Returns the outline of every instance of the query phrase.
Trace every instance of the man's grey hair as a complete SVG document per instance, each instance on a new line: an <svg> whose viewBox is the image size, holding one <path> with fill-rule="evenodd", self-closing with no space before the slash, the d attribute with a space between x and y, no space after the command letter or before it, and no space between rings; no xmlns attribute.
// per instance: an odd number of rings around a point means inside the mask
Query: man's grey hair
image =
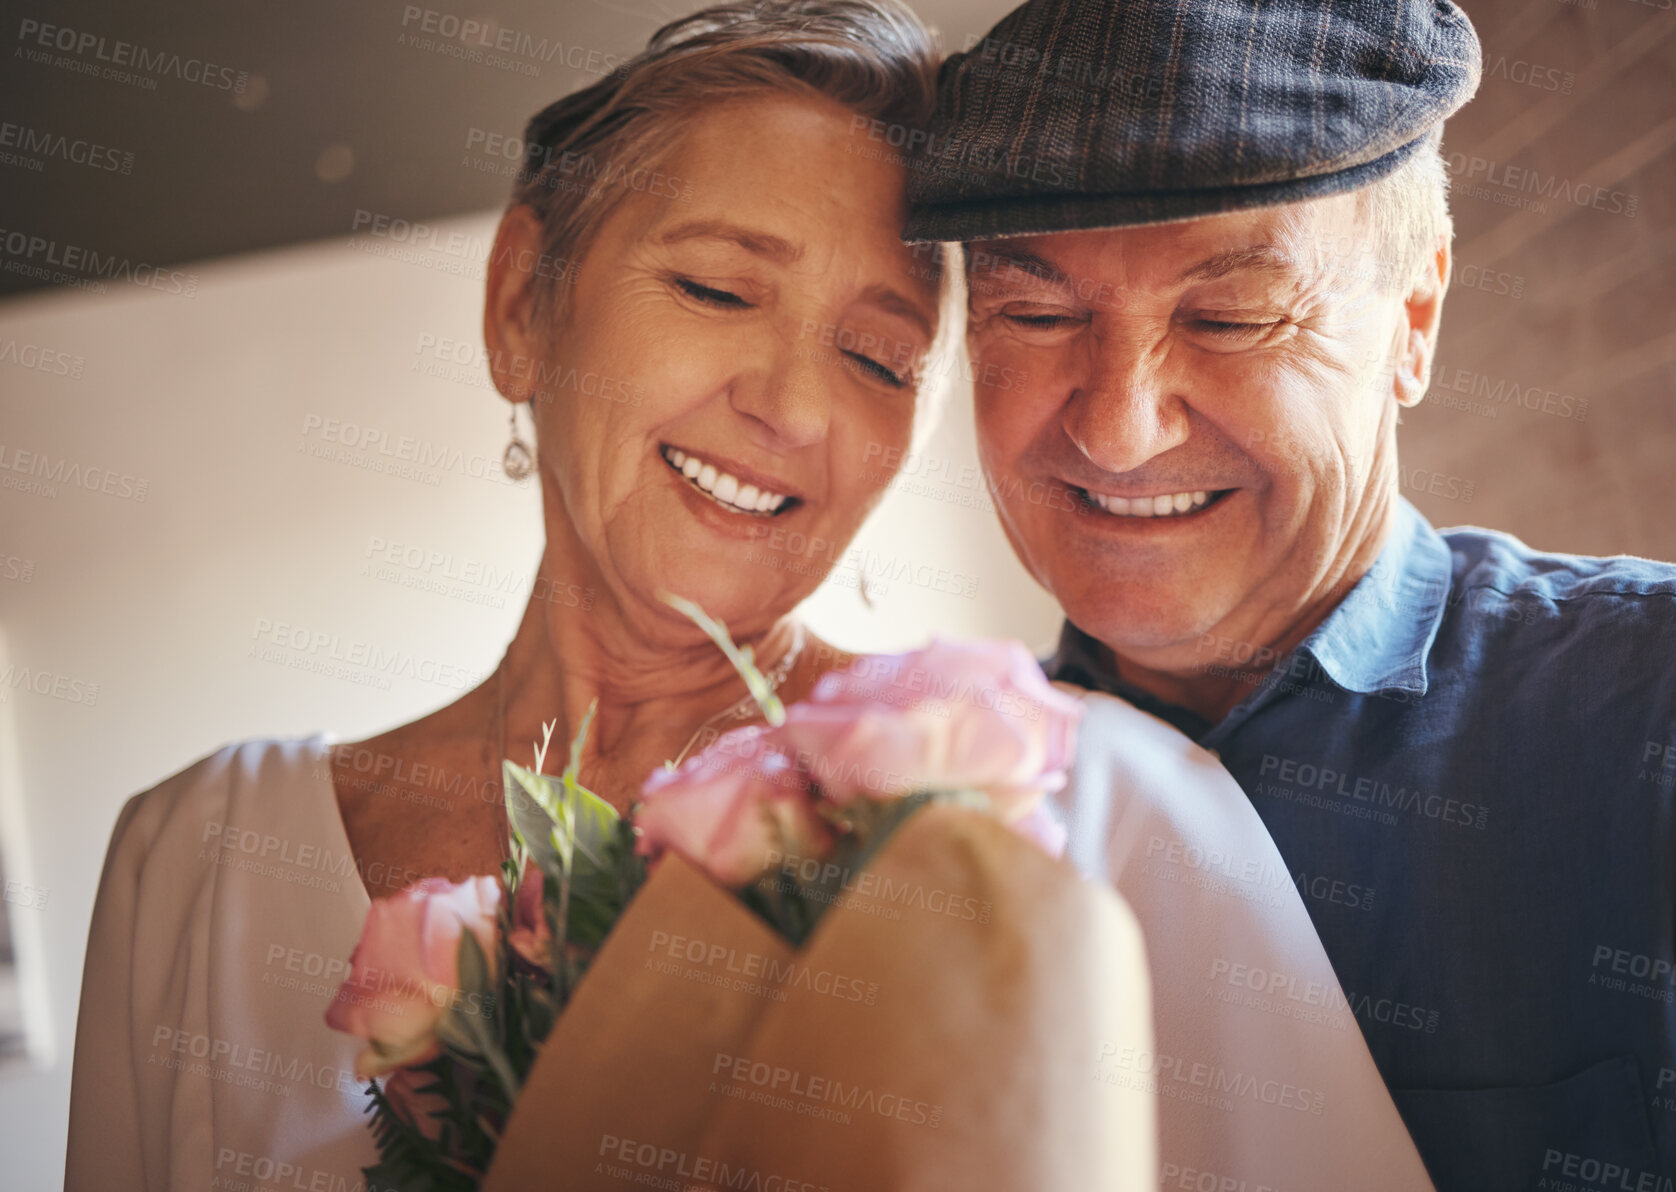
<svg viewBox="0 0 1676 1192"><path fill-rule="evenodd" d="M1442 123L1433 128L1418 149L1396 170L1359 191L1362 214L1387 284L1405 293L1422 282L1429 271L1440 240L1449 241L1454 230L1448 204L1449 174L1441 149Z"/></svg>

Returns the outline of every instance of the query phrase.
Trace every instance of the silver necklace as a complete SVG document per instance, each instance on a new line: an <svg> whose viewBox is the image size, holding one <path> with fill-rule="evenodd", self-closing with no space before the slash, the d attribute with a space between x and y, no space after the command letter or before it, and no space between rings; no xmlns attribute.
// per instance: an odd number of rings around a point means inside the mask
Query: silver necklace
<svg viewBox="0 0 1676 1192"><path fill-rule="evenodd" d="M670 765L679 766L707 730L725 720L746 721L758 711L756 698L748 693L743 698L702 722ZM495 719L489 729L488 742L491 748L492 764L498 765L506 756L505 691L505 655L496 667L496 708ZM793 642L772 670L765 673L769 691L775 694L798 661L806 641L805 629L800 622L793 622ZM504 842L501 851L505 855Z"/></svg>
<svg viewBox="0 0 1676 1192"><path fill-rule="evenodd" d="M755 696L748 694L739 701L702 722L670 765L679 766L707 730L723 720L747 721L759 710ZM770 693L776 693L801 654L805 641L805 632L801 622L793 622L794 638L792 644L772 670L764 674Z"/></svg>

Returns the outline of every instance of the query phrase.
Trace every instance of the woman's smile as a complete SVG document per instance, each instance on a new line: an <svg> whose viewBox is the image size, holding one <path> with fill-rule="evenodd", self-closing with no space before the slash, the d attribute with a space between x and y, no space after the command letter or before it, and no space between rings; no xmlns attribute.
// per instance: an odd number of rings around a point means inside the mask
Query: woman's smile
<svg viewBox="0 0 1676 1192"><path fill-rule="evenodd" d="M790 492L789 485L715 456L687 451L668 444L661 444L659 450L664 461L687 485L730 512L763 519L783 515L804 504L802 498Z"/></svg>

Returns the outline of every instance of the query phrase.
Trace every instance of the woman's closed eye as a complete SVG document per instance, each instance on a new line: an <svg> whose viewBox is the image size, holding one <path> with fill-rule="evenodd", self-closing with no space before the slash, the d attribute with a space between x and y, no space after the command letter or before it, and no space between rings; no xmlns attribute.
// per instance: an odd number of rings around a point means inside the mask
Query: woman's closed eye
<svg viewBox="0 0 1676 1192"><path fill-rule="evenodd" d="M854 351L844 350L843 354L854 366L867 375L888 385L893 388L904 388L908 383L907 377L894 371L876 360Z"/></svg>
<svg viewBox="0 0 1676 1192"><path fill-rule="evenodd" d="M747 309L754 305L740 295L731 291L702 284L690 278L677 276L672 279L675 286L686 295L696 301L720 308Z"/></svg>

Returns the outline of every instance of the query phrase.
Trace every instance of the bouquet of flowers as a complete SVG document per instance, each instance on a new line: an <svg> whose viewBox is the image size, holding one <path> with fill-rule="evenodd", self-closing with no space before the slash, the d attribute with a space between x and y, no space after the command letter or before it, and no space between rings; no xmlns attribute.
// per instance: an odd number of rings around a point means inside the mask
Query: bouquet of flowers
<svg viewBox="0 0 1676 1192"><path fill-rule="evenodd" d="M670 598L708 631L739 669L769 724L728 732L697 757L649 776L627 818L576 781L591 708L558 775L543 773L552 725L530 768L504 762L512 856L499 874L456 883L432 877L373 905L327 1023L363 1039L356 1075L366 1080L380 1163L365 1170L369 1188L423 1190L652 1186L874 1188L903 1184L957 1187L1142 1186L1154 1165L1152 1103L1140 1093L1100 1087L1092 1075L1104 1050L1150 1044L1147 980L1138 931L1120 901L1055 861L1065 837L1042 797L1063 783L1081 705L1050 686L1018 643L941 641L904 656L868 656L820 680L807 702L783 708L749 654L697 608ZM403 998L356 996L372 973L402 976Z"/></svg>

